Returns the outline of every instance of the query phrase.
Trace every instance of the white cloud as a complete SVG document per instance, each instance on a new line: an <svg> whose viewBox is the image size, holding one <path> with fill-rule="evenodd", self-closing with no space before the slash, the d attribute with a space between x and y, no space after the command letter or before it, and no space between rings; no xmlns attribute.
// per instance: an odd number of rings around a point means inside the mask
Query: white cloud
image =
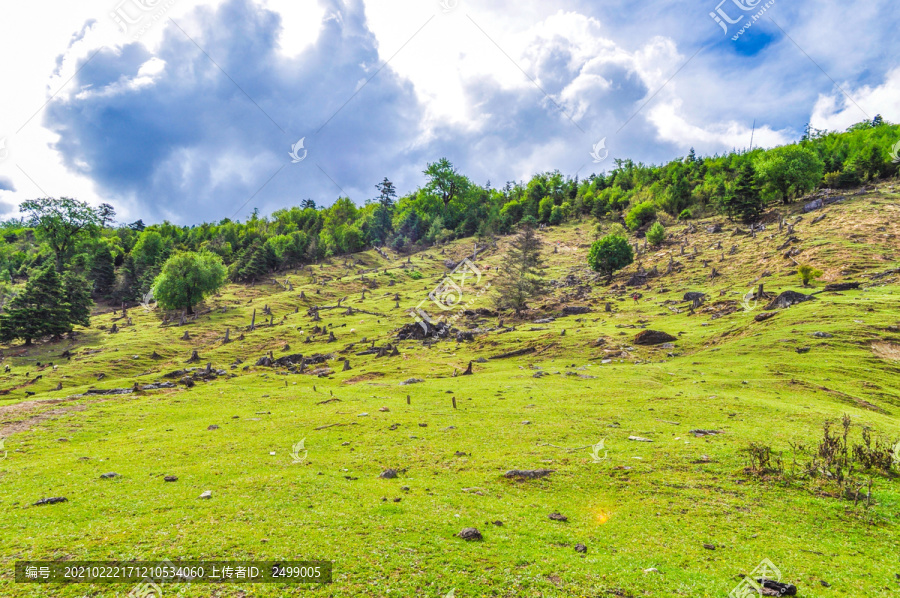
<svg viewBox="0 0 900 598"><path fill-rule="evenodd" d="M895 123L900 122L900 66L889 72L880 86L864 86L854 89L846 85L842 86L847 93L847 96L838 91L832 94L821 94L813 107L810 123L814 128L841 131L856 123L873 118L880 113L885 120Z"/></svg>

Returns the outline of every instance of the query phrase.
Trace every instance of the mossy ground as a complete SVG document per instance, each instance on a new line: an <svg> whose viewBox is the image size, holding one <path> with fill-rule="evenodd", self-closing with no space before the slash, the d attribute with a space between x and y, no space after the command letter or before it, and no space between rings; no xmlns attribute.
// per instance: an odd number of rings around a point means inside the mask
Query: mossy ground
<svg viewBox="0 0 900 598"><path fill-rule="evenodd" d="M898 277L868 278L897 266L900 237L898 196L885 188L828 208L823 222L806 214L795 228L802 254L793 258L826 271L816 290L828 282L859 280L866 290L822 294L760 323L738 302L765 270L766 291L801 290L793 261L775 250L786 238L774 226L754 237L705 233L706 221L688 238L701 254L681 256L677 243L642 257L642 267L665 270L671 253L681 268L651 281L638 302L597 282L579 299L574 286L551 289L533 308L514 332L479 334L474 342L395 342L394 333L445 274L444 260L472 253L472 240L394 260L369 252L357 256L378 286L361 299L364 281L338 257L312 271L335 280L313 285L308 271L277 274L292 281L293 293L274 285L230 286L205 305L213 311L184 326L161 326L162 313L130 308L131 326L105 308L74 341L3 348L10 372L0 376L0 427L8 457L0 462L1 596L126 596L131 585L42 586L13 583L13 562L26 559L94 560L321 559L334 561L334 582L328 586L164 585L164 596L444 596L455 588L455 596L724 596L766 557L806 596L894 596L900 589L900 482L876 474L870 507L815 492L810 485L747 476L745 448L753 441L770 445L792 461L791 443L816 444L824 422L851 415L855 438L863 425L888 442L900 439ZM543 230L549 278L588 277L584 264L594 225L586 222ZM162 374L181 368L194 348L203 360L236 375L186 388L121 395L75 397L89 389L124 388L159 381ZM266 353L333 353L331 376L319 377L252 365ZM338 340L303 343L312 327L308 306L337 304L382 315L321 311ZM645 348L631 344L641 325L678 336L675 349ZM399 345L400 357L357 356L363 339ZM593 312L539 325L531 323L569 304L591 306ZM508 481L502 473L515 469L555 469L547 478L523 482ZM484 290L503 251L501 246L478 257ZM474 364L474 376L458 376L470 361L532 346L532 354ZM693 315L680 300L685 291L706 291L711 299ZM461 318L457 327L497 327L496 317ZM465 527L479 527L484 541L469 543L453 536ZM468 289L474 307L491 307L490 294ZM68 503L36 507L31 503L48 496L67 496ZM595 463L590 446L605 438L606 458ZM303 439L308 455L294 464L292 446ZM377 477L388 467L405 470L396 480ZM262 325L264 305L272 308L275 326ZM692 429L718 430L721 434L695 438ZM636 271L637 263L616 277L619 285ZM339 358L348 357L353 370L342 372ZM551 521L552 511L567 515L568 522ZM258 328L246 330L255 308ZM678 239L684 224L668 231ZM234 342L221 343L227 328Z"/></svg>

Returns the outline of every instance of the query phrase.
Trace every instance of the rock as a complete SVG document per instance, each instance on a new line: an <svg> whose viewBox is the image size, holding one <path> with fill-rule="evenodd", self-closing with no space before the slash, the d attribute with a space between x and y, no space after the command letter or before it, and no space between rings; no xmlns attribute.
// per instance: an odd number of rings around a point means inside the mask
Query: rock
<svg viewBox="0 0 900 598"><path fill-rule="evenodd" d="M776 312L762 312L764 313L757 314L754 319L757 322L762 322L767 320L777 315Z"/></svg>
<svg viewBox="0 0 900 598"><path fill-rule="evenodd" d="M44 498L39 500L32 505L34 506L39 506L66 502L69 500L65 497L51 497L49 498Z"/></svg>
<svg viewBox="0 0 900 598"><path fill-rule="evenodd" d="M591 308L583 306L567 306L562 309L562 312L566 315L580 315L589 313L592 311Z"/></svg>
<svg viewBox="0 0 900 598"><path fill-rule="evenodd" d="M693 429L688 432L696 437L702 437L710 435L717 435L722 433L716 430Z"/></svg>
<svg viewBox="0 0 900 598"><path fill-rule="evenodd" d="M217 425L211 425L206 429L209 431L220 429L221 428Z"/></svg>
<svg viewBox="0 0 900 598"><path fill-rule="evenodd" d="M862 284L858 282L848 282L842 283L827 284L823 291L830 292L835 292L851 290L858 290Z"/></svg>
<svg viewBox="0 0 900 598"><path fill-rule="evenodd" d="M198 499L211 499L212 495L211 491L207 490L207 491L202 492Z"/></svg>
<svg viewBox="0 0 900 598"><path fill-rule="evenodd" d="M794 291L784 291L764 308L766 311L770 311L780 308L785 309L793 305L816 299L811 295L807 295Z"/></svg>
<svg viewBox="0 0 900 598"><path fill-rule="evenodd" d="M510 479L538 479L547 476L556 470L542 469L538 470L513 470L507 471L503 476Z"/></svg>
<svg viewBox="0 0 900 598"><path fill-rule="evenodd" d="M706 544L703 544L703 547L708 550L714 550L717 548L713 545L704 543Z"/></svg>
<svg viewBox="0 0 900 598"><path fill-rule="evenodd" d="M467 541L480 541L484 538L477 528L465 528L456 535L460 538Z"/></svg>
<svg viewBox="0 0 900 598"><path fill-rule="evenodd" d="M400 383L401 386L410 385L424 382L424 380L416 378L411 378L407 380Z"/></svg>
<svg viewBox="0 0 900 598"><path fill-rule="evenodd" d="M111 479L116 477L120 474L118 474L114 472L111 472L107 473L101 474L100 478L103 479Z"/></svg>
<svg viewBox="0 0 900 598"><path fill-rule="evenodd" d="M706 232L710 234L716 234L722 232L722 225L718 223L717 223L710 226L706 227Z"/></svg>
<svg viewBox="0 0 900 598"><path fill-rule="evenodd" d="M642 571L646 574L651 573L659 573L659 570L651 567L651 568L645 569Z"/></svg>
<svg viewBox="0 0 900 598"><path fill-rule="evenodd" d="M632 441L643 442L654 442L650 439L649 439L637 436L630 436L629 435L628 440Z"/></svg>
<svg viewBox="0 0 900 598"><path fill-rule="evenodd" d="M576 544L574 548L576 552L584 554L588 553L587 552L587 548L584 544L578 543L580 544Z"/></svg>
<svg viewBox="0 0 900 598"><path fill-rule="evenodd" d="M176 476L168 475L170 476L165 476L164 479L165 482L174 482L178 480L177 476Z"/></svg>
<svg viewBox="0 0 900 598"><path fill-rule="evenodd" d="M761 578L756 581L763 586L763 595L780 596L795 596L797 593L797 587L791 584L781 583L776 581L763 578ZM771 593L767 593L768 589Z"/></svg>
<svg viewBox="0 0 900 598"><path fill-rule="evenodd" d="M383 471L379 476L379 478L386 479L394 479L398 477L398 471L395 469L390 469L390 468Z"/></svg>
<svg viewBox="0 0 900 598"><path fill-rule="evenodd" d="M557 512L555 512L548 515L549 519L556 521L565 522L569 521L567 517Z"/></svg>
<svg viewBox="0 0 900 598"><path fill-rule="evenodd" d="M805 354L810 352L812 348L808 347L798 347L795 351L799 354Z"/></svg>
<svg viewBox="0 0 900 598"><path fill-rule="evenodd" d="M644 330L636 335L633 342L638 345L658 345L666 343L670 343L678 340L677 338L665 332L650 330Z"/></svg>
<svg viewBox="0 0 900 598"><path fill-rule="evenodd" d="M827 339L833 338L833 335L829 333L823 332L816 332L812 334L813 337Z"/></svg>
<svg viewBox="0 0 900 598"><path fill-rule="evenodd" d="M703 301L706 297L706 293L696 292L689 292L684 294L683 301L688 302L692 302L696 300Z"/></svg>

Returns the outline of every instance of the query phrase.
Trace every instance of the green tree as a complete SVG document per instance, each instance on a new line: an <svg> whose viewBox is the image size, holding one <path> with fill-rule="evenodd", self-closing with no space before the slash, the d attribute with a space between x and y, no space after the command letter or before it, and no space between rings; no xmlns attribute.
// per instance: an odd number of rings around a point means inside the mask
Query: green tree
<svg viewBox="0 0 900 598"><path fill-rule="evenodd" d="M72 272L68 272L63 276L62 283L62 301L66 306L68 311L67 316L67 322L71 325L75 324L86 327L90 325L90 320L91 310L94 304L90 295L90 286L84 278Z"/></svg>
<svg viewBox="0 0 900 598"><path fill-rule="evenodd" d="M588 263L593 270L607 275L607 283L611 282L613 274L617 271L631 264L634 258L633 250L626 238L620 235L610 234L593 243L588 255Z"/></svg>
<svg viewBox="0 0 900 598"><path fill-rule="evenodd" d="M633 231L638 229L655 218L656 214L656 209L652 202L647 201L637 204L630 209L625 219L626 226Z"/></svg>
<svg viewBox="0 0 900 598"><path fill-rule="evenodd" d="M666 239L666 231L662 224L657 220L646 233L646 238L649 243L654 246L659 246Z"/></svg>
<svg viewBox="0 0 900 598"><path fill-rule="evenodd" d="M84 235L96 231L101 222L101 218L97 211L86 203L65 197L57 199L47 198L24 201L20 206L20 212L29 214L28 223L37 230L39 238L46 241L55 255L57 271L62 272L64 262L69 256L79 238Z"/></svg>
<svg viewBox="0 0 900 598"><path fill-rule="evenodd" d="M48 336L59 336L71 330L68 305L64 301L64 291L58 274L52 263L37 272L27 281L24 291L9 302L0 316L0 341L9 342L15 339L23 339L26 345L31 345L33 340Z"/></svg>
<svg viewBox="0 0 900 598"><path fill-rule="evenodd" d="M758 177L764 189L786 204L791 202L793 198L814 189L821 181L824 173L824 163L814 150L796 145L790 145L775 148L767 152L759 159L755 165Z"/></svg>
<svg viewBox="0 0 900 598"><path fill-rule="evenodd" d="M393 184L389 179L385 178L382 183L375 186L381 192L377 200L378 204L375 211L373 224L370 234L371 240L375 243L383 245L392 229L392 218L396 195L396 191Z"/></svg>
<svg viewBox="0 0 900 598"><path fill-rule="evenodd" d="M543 244L531 226L524 225L510 243L510 246L502 260L498 280L494 286L498 292L495 302L499 309L514 309L517 316L527 307L527 301L541 293L544 287L542 261L540 253Z"/></svg>
<svg viewBox="0 0 900 598"><path fill-rule="evenodd" d="M163 266L153 285L154 296L161 307L165 309L185 309L188 314L193 314L193 307L207 297L221 288L226 278L226 269L220 257L210 252L181 252L170 257Z"/></svg>
<svg viewBox="0 0 900 598"><path fill-rule="evenodd" d="M425 187L425 191L436 196L442 201L445 212L453 200L466 192L470 186L467 178L457 172L450 161L446 158L441 158L437 163L428 163L424 173L428 180Z"/></svg>
<svg viewBox="0 0 900 598"><path fill-rule="evenodd" d="M108 246L104 244L98 247L93 254L91 262L90 277L94 284L94 292L101 297L108 297L112 292L115 286L116 279L114 259Z"/></svg>
<svg viewBox="0 0 900 598"><path fill-rule="evenodd" d="M730 219L738 218L744 222L749 223L758 220L764 209L764 203L755 183L755 171L752 163L748 161L739 169L737 178L731 190L725 193L721 201L721 208Z"/></svg>

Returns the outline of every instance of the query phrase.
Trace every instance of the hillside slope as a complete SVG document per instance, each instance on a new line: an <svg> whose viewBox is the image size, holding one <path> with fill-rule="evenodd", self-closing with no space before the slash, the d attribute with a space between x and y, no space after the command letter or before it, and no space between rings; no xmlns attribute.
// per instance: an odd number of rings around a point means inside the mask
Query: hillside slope
<svg viewBox="0 0 900 598"><path fill-rule="evenodd" d="M103 308L72 341L2 348L8 372L0 373L0 430L8 457L0 461L0 539L5 547L0 592L4 596L124 596L131 588L119 586L45 587L13 583L13 561L25 559L322 559L335 561L335 582L327 587L197 586L181 588L181 596L446 596L503 596L636 595L724 596L765 557L776 563L801 596L888 596L900 590L900 487L896 476L858 472L873 484L869 499L842 499L825 485L745 472L752 441L782 452L786 470L806 457L791 445L816 446L824 423L849 415L853 440L865 430L887 443L900 441L900 294L900 195L886 185L804 215L799 204L781 211L793 229L781 229L775 216L754 236L721 219L672 227L664 247L646 252L608 286L585 266L594 226L574 224L542 230L550 290L520 319L494 313L489 285L509 237L477 253L480 280L467 279L453 326L472 337L398 341L398 330L417 331L411 313L446 276L449 265L473 255L472 239L408 257L368 252L277 275L278 283L228 287L182 325L179 316L131 305L126 314ZM770 312L745 295L762 283L772 298L784 291L817 292L813 300ZM643 330L663 331L677 338L670 345L640 346L634 339ZM825 274L810 290L799 286L797 263L818 266ZM553 469L540 480L514 481L502 475L510 469ZM464 527L478 527L484 540L470 543L454 536ZM823 291L827 283L862 282L859 290ZM67 497L66 503L31 507L39 498ZM683 300L688 291L707 295L699 306ZM292 448L303 439L307 455L297 463ZM401 471L396 479L378 478L386 467ZM590 308L588 313L565 316L564 307Z"/></svg>

